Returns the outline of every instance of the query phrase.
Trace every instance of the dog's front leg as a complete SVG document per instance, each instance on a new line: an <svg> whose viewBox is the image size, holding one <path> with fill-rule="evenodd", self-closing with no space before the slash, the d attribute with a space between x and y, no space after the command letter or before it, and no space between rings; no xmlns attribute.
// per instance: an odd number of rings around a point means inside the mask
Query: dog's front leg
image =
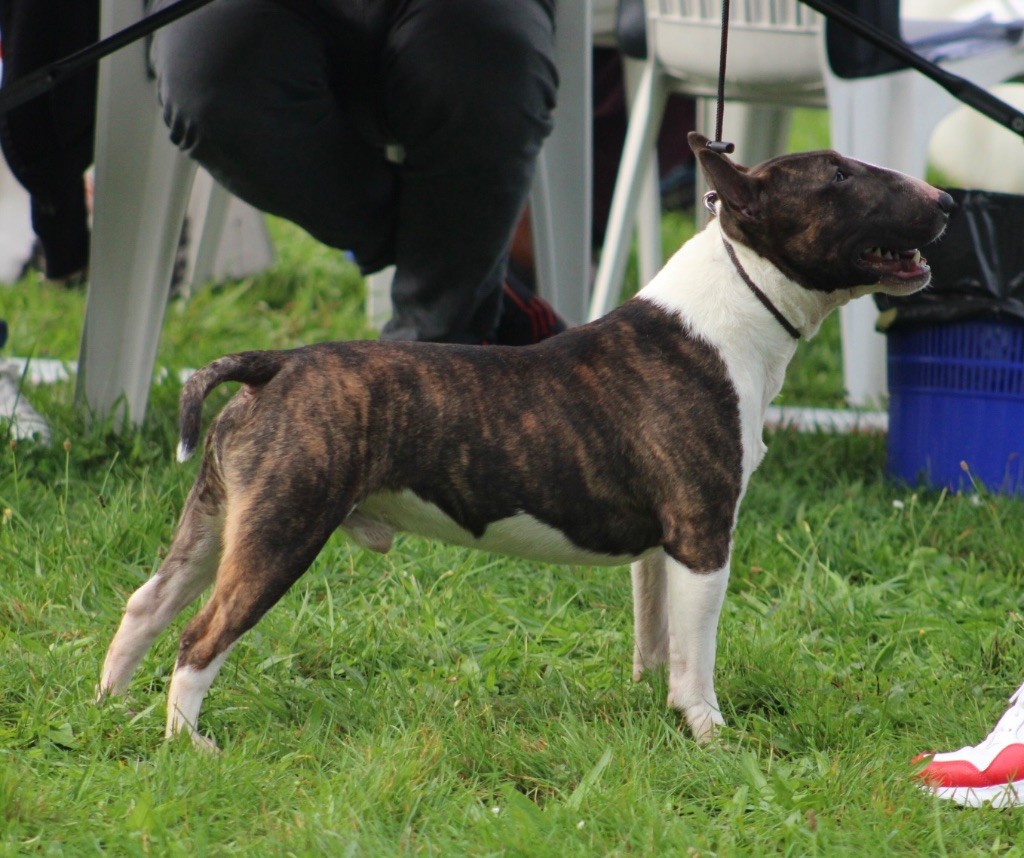
<svg viewBox="0 0 1024 858"><path fill-rule="evenodd" d="M716 635L719 618L727 587L729 572L728 561L721 569L699 574L667 555L666 560L668 602L669 652L670 670L668 704L683 713L694 736L700 742L711 740L718 725L724 724L718 705L713 676L716 653Z"/></svg>

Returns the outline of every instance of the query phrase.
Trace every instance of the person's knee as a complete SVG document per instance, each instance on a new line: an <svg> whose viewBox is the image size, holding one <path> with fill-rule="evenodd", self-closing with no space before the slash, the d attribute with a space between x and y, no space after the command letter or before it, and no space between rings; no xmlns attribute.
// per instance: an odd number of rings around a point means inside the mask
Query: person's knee
<svg viewBox="0 0 1024 858"><path fill-rule="evenodd" d="M153 40L152 61L157 77L159 97L174 144L194 154L197 141L209 141L214 147L237 138L272 133L276 124L289 118L304 121L330 104L322 36L311 32L307 23L273 0L229 0L203 8L157 32Z"/></svg>
<svg viewBox="0 0 1024 858"><path fill-rule="evenodd" d="M193 151L198 137L213 133L223 124L232 100L232 86L222 73L222 57L208 39L191 39L190 27L178 32L171 27L164 33L158 34L153 45L152 58L157 77L158 97L172 142L187 152Z"/></svg>

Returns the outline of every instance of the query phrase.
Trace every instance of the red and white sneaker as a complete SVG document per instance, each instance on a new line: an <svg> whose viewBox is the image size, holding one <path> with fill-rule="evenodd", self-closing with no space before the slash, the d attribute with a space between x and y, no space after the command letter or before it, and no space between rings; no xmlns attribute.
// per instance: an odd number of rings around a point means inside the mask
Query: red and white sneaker
<svg viewBox="0 0 1024 858"><path fill-rule="evenodd" d="M917 775L937 797L951 800L963 806L979 807L987 803L999 808L1024 806L1024 684L1010 698L1011 705L985 740L975 746L964 747L958 751L920 755L914 762L920 762L930 757L930 761Z"/></svg>

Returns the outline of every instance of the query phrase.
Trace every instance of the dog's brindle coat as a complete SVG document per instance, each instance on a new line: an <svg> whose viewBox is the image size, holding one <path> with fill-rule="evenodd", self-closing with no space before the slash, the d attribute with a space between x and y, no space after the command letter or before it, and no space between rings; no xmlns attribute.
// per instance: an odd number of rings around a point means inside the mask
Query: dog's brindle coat
<svg viewBox="0 0 1024 858"><path fill-rule="evenodd" d="M931 274L915 248L940 236L953 202L946 194L912 178L821 151L778 158L748 170L705 148L706 139L691 134L691 143L718 197L717 218L680 250L643 292L602 319L527 348L369 342L321 344L285 352L252 352L221 358L195 374L181 394L181 458L197 446L202 401L212 388L227 380L244 383L210 428L202 463L169 552L157 573L132 596L105 661L99 693L121 693L153 639L213 581L214 594L183 632L169 694L167 734L185 730L202 745L196 725L203 698L231 648L308 568L334 530L340 527L369 548L386 552L398 530L543 561L612 565L633 561L635 629L634 673L669 662L669 704L682 711L697 738L707 738L722 721L713 684L716 628L728 577L732 533L741 496L765 449L761 437L765 410L778 391L797 343L755 296L725 252L728 239L746 273L802 336L813 336L827 312L868 291L907 294L926 285Z"/></svg>

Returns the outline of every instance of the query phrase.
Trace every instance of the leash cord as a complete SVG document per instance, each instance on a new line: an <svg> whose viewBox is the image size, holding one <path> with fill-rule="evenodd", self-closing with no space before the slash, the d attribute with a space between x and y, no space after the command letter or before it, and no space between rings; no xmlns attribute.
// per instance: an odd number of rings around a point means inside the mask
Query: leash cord
<svg viewBox="0 0 1024 858"><path fill-rule="evenodd" d="M725 98L725 79L728 45L728 36L730 16L730 0L722 0L722 13L720 47L719 66L717 86L716 121L715 140L707 144L707 148L719 153L726 154L732 153L735 148L734 144L722 142Z"/></svg>
<svg viewBox="0 0 1024 858"><path fill-rule="evenodd" d="M707 148L719 153L729 154L734 151L734 144L722 142L725 95L725 81L730 13L730 0L723 0L716 112L716 122L715 141L707 143ZM773 316L790 336L798 341L801 337L800 332L785 316L751 278L741 264L735 251L723 232L722 237L725 248L731 261L741 278L759 301ZM713 216L717 214L714 203L718 195L714 190L704 195L704 205Z"/></svg>
<svg viewBox="0 0 1024 858"><path fill-rule="evenodd" d="M730 0L723 0L722 7L722 15L720 49L718 80L717 90L716 121L715 142L721 142L723 133L725 76L727 57L730 10Z"/></svg>

